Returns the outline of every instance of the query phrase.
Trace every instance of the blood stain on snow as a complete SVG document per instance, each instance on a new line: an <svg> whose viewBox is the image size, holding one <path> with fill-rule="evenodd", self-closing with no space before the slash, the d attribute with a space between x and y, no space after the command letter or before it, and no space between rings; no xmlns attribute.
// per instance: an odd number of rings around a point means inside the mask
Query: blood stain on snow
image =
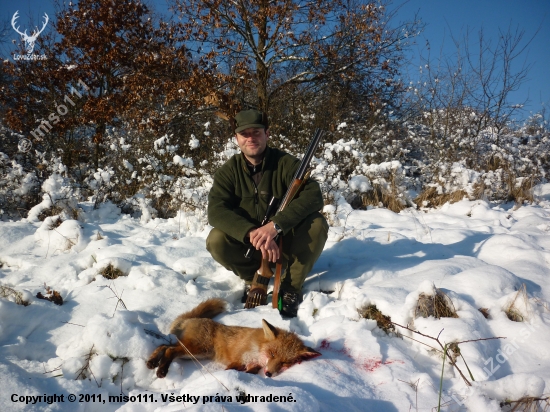
<svg viewBox="0 0 550 412"><path fill-rule="evenodd" d="M320 349L330 350L331 351L342 354L352 359L357 363L360 368L368 372L373 372L381 367L381 366L388 365L395 363L399 363L403 364L403 361L393 360L388 360L384 361L380 358L370 358L363 360L359 362L350 355L348 350L345 346L340 349L333 349L330 342L324 338L320 345Z"/></svg>
<svg viewBox="0 0 550 412"><path fill-rule="evenodd" d="M321 342L320 349L329 349L330 347L330 342L329 342L325 339Z"/></svg>
<svg viewBox="0 0 550 412"><path fill-rule="evenodd" d="M403 362L389 360L383 361L380 359L375 358L371 358L364 361L360 366L360 367L368 372L373 372L377 369L384 365L387 365L392 364L398 362L402 363Z"/></svg>

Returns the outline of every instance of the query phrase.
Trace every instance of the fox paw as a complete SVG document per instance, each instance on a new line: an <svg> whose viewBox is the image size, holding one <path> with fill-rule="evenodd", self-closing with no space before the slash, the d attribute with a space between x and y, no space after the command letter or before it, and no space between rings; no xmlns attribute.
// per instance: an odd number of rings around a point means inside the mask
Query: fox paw
<svg viewBox="0 0 550 412"><path fill-rule="evenodd" d="M165 368L159 367L156 374L158 378L163 378L167 375L168 369L169 368Z"/></svg>
<svg viewBox="0 0 550 412"><path fill-rule="evenodd" d="M154 359L152 360L148 360L146 363L147 368L150 369L155 369L159 364L159 360Z"/></svg>
<svg viewBox="0 0 550 412"><path fill-rule="evenodd" d="M261 365L257 365L251 364L253 365L247 365L246 368L246 373L257 374L262 368L262 366Z"/></svg>
<svg viewBox="0 0 550 412"><path fill-rule="evenodd" d="M235 362L226 366L226 370L231 370L244 371L246 370L246 366L241 363L237 362Z"/></svg>

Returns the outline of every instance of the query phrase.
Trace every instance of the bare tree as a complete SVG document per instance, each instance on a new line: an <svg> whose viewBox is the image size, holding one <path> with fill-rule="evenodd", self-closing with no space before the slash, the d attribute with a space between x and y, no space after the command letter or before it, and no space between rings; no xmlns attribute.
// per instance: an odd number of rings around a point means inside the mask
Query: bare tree
<svg viewBox="0 0 550 412"><path fill-rule="evenodd" d="M497 134L501 131L516 112L523 107L526 101L518 102L511 102L511 93L518 90L525 81L532 65L527 63L526 56L529 45L538 31L530 38L526 38L526 31L517 27L513 29L510 25L506 31L499 30L498 39L494 45L487 38L483 29L479 31L475 48L471 46L469 33L464 37L466 67L470 76L467 86L468 96L468 104L481 114L479 123L480 127L486 127L490 125L496 128ZM460 43L455 40L456 47L460 47Z"/></svg>
<svg viewBox="0 0 550 412"><path fill-rule="evenodd" d="M331 80L338 79L342 81L352 80L364 69L376 67L389 71L394 70L398 64L394 51L400 51L403 41L417 33L418 26L415 21L390 30L385 3L354 0L237 0L233 1L215 0L173 0L182 20L182 26L188 40L192 40L197 46L195 53L225 76L227 86L224 91L238 97L244 102L267 111L274 96L299 84L326 84ZM246 90L252 90L251 102L247 100Z"/></svg>
<svg viewBox="0 0 550 412"><path fill-rule="evenodd" d="M0 44L4 45L3 44L8 42L8 33L10 29L10 24L7 18L4 20L0 21Z"/></svg>
<svg viewBox="0 0 550 412"><path fill-rule="evenodd" d="M410 86L413 114L420 123L427 126L432 145L426 145L425 150L432 152L431 158L444 157L451 161L467 158L472 162L478 162L480 152L478 144L487 142L485 138L489 130L496 139L489 143L498 145L501 133L526 102L513 102L511 96L526 80L530 66L525 59L528 47L534 36L527 39L524 30L509 28L505 31L500 31L497 40L491 43L482 28L475 38L468 31L461 40L453 38L457 53L451 58L433 58L429 56L423 61L419 81Z"/></svg>

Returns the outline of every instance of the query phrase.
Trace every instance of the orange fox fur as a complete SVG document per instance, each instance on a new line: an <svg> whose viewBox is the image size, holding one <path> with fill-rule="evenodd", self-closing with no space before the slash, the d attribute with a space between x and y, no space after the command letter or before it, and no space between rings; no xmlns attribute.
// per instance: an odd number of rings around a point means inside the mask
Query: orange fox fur
<svg viewBox="0 0 550 412"><path fill-rule="evenodd" d="M225 302L220 299L209 299L202 303L192 310L177 317L170 326L170 333L175 335L183 344L185 348L178 342L173 345L160 345L152 354L146 364L150 370L158 366L157 374L158 378L164 378L172 361L176 358L192 359L189 353L198 359L211 359L226 366L226 369L234 369L251 373L257 373L263 368L266 376L272 377L295 364L322 354L304 345L295 333L274 327L262 318L262 328L254 328L235 326L227 326L216 322L211 319L225 310Z"/></svg>

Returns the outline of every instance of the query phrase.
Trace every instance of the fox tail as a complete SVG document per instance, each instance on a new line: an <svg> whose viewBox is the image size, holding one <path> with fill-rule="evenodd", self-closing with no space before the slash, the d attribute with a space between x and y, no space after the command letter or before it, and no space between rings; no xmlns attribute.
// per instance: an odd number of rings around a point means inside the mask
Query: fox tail
<svg viewBox="0 0 550 412"><path fill-rule="evenodd" d="M190 311L183 314L177 317L181 319L204 318L213 318L226 310L226 303L224 300L217 298L211 298L201 303L196 307Z"/></svg>
<svg viewBox="0 0 550 412"><path fill-rule="evenodd" d="M225 311L226 307L226 302L221 299L215 298L211 298L201 303L196 307L190 311L182 314L177 317L172 323L170 329L170 333L178 335L185 320L196 318L212 318Z"/></svg>

